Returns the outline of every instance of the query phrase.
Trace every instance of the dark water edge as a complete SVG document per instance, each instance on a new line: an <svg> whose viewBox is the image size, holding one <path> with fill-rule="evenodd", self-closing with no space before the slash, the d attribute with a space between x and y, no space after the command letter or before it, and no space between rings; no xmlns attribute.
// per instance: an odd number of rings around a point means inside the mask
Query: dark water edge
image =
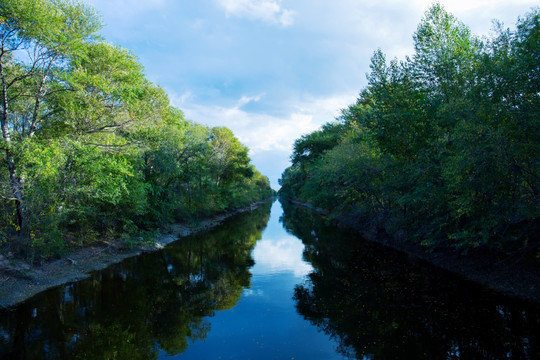
<svg viewBox="0 0 540 360"><path fill-rule="evenodd" d="M258 209L230 220L214 230L190 236L174 243L162 250L130 258L107 269L93 273L89 279L51 289L30 299L9 311L0 311L0 359L341 359L540 359L540 306L499 294L405 254L366 240L356 233L339 228L312 212L283 202L283 214L278 203L263 205ZM302 272L294 274L298 264L302 264Z"/></svg>
<svg viewBox="0 0 540 360"><path fill-rule="evenodd" d="M455 249L445 248L428 249L423 246L409 242L398 237L392 237L387 234L377 230L374 224L359 223L345 213L337 216L333 216L331 221L335 226L351 230L359 234L364 238L368 240L407 254L427 263L451 272L467 280L509 297L513 297L521 301L526 301L540 307L540 265L537 259L531 259L530 253L527 258L524 253L511 257L491 253L481 249L473 249L467 253L463 253ZM323 209L315 208L309 204L291 199L280 199L280 201L287 202L310 210L325 218L330 213Z"/></svg>
<svg viewBox="0 0 540 360"><path fill-rule="evenodd" d="M208 230L220 225L224 221L255 209L263 204L273 202L276 198L272 198L251 204L248 208L242 208L200 219L190 224L174 224L170 226L168 231L157 236L152 243L137 245L127 248L123 241L113 241L107 244L93 244L79 249L61 259L39 265L26 263L22 259L14 262L15 266L4 266L0 263L0 272L9 275L0 285L0 310L11 308L48 289L86 279L93 272L105 269L112 265L134 256L138 256L142 253L156 251L173 242L195 233Z"/></svg>
<svg viewBox="0 0 540 360"><path fill-rule="evenodd" d="M204 340L209 330L208 323L204 318L213 316L216 311L228 309L235 305L245 287L249 286L250 274L248 270L253 264L250 254L269 218L271 204L266 202L253 211L229 219L216 230L194 234L172 244L163 250L129 258L108 268L92 273L91 278L50 289L31 298L9 310L0 311L0 359L156 359L160 350L174 355L185 351L190 341Z"/></svg>
<svg viewBox="0 0 540 360"><path fill-rule="evenodd" d="M348 231L340 231L327 220L307 209L283 201L284 213L283 222L286 229L302 240L306 247L304 257L314 268L307 283L296 287L295 296L298 311L328 335L339 340L341 352L354 359L540 359L540 305L495 292L448 271L441 269L410 255L364 239Z"/></svg>

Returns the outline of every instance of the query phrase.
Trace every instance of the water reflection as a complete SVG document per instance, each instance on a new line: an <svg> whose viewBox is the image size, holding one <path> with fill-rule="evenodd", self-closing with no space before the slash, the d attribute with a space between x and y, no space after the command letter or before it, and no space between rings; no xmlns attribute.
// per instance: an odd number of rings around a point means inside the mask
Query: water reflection
<svg viewBox="0 0 540 360"><path fill-rule="evenodd" d="M539 359L540 313L538 308L503 298L406 256L370 243L330 226L309 212L284 204L285 213L282 217L280 205L275 203L269 219L270 205L243 216L214 231L184 239L161 251L130 259L107 270L95 273L90 279L51 290L9 311L0 312L0 359L14 359L306 359Z"/></svg>
<svg viewBox="0 0 540 360"><path fill-rule="evenodd" d="M297 313L293 297L295 286L305 280L305 274L313 268L301 258L305 247L299 239L285 232L279 221L282 212L281 205L277 202L272 206L271 216L268 225L253 251L254 266L250 269L251 277L251 285L243 291L240 301L230 310L217 313L212 319L212 331L204 342L191 343L187 350L174 359L287 359L304 360L323 359L343 359L343 356L335 351L337 344Z"/></svg>
<svg viewBox="0 0 540 360"><path fill-rule="evenodd" d="M189 343L205 339L212 327L209 319L217 310L231 309L240 298L244 288L249 287L251 276L249 269L254 263L250 254L268 221L270 208L270 203L212 232L196 235L180 241L162 251L127 260L109 269L95 273L90 279L54 289L43 293L10 311L0 312L0 359L156 359L161 354L175 355L185 351Z"/></svg>
<svg viewBox="0 0 540 360"><path fill-rule="evenodd" d="M359 239L353 240L351 234L340 233L309 212L284 203L285 215L282 219L285 227L305 243L304 257L314 266L314 272L309 275L309 281L296 287L294 296L298 311L306 318L339 343L339 351L347 357L361 359L540 359L540 313L538 307L509 300L487 291L482 290L468 282L396 252Z"/></svg>
<svg viewBox="0 0 540 360"><path fill-rule="evenodd" d="M301 278L311 272L313 268L307 263L301 260L304 249L304 245L292 236L275 239L264 239L259 242L254 250L253 255L257 268L254 269L256 275L257 272L269 274L276 272L292 272L296 278Z"/></svg>

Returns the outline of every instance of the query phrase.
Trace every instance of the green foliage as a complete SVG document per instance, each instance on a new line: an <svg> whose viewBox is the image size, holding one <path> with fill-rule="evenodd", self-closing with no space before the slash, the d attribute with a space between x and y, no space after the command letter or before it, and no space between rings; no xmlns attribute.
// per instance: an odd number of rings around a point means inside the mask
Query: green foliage
<svg viewBox="0 0 540 360"><path fill-rule="evenodd" d="M291 157L293 164L298 164L307 163L312 161L324 154L324 152L333 148L338 143L343 127L341 123L328 123L323 126L322 130L316 131L310 134L304 136L300 139L296 140L294 144L294 151Z"/></svg>
<svg viewBox="0 0 540 360"><path fill-rule="evenodd" d="M130 51L105 43L98 35L100 20L92 9L77 1L67 0L7 0L0 3L0 119L2 135L0 146L5 156L0 172L0 193L2 200L0 211L0 231L9 240L6 246L34 260L53 257L68 251L71 246L111 237L123 238L129 244L165 224L175 221L188 221L201 216L243 207L274 195L267 178L258 173L250 163L247 150L228 128L209 128L186 121L181 111L171 106L165 91L147 80L142 66Z"/></svg>
<svg viewBox="0 0 540 360"><path fill-rule="evenodd" d="M327 124L323 129L304 136L295 143L292 166L283 173L281 194L287 197L299 199L364 222L370 218L383 219L383 226L390 234L406 233L409 240L431 246L449 246L461 249L482 246L505 252L518 251L537 239L534 234L535 224L540 216L539 195L540 185L540 80L540 14L537 8L518 21L516 30L504 30L500 25L494 38L483 42L471 34L470 30L436 3L427 11L414 36L415 54L404 61L391 60L389 64L381 50L375 52L368 77L369 85L361 91L357 102L342 111L341 124Z"/></svg>

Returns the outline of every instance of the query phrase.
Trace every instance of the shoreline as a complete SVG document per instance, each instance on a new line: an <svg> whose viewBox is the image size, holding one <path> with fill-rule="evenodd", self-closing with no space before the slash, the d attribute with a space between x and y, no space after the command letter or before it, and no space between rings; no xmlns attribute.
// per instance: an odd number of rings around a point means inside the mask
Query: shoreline
<svg viewBox="0 0 540 360"><path fill-rule="evenodd" d="M540 268L534 268L530 266L524 266L509 258L501 260L492 258L481 254L461 255L455 251L450 251L442 249L428 249L420 245L393 238L388 234L383 235L363 224L356 223L344 215L340 215L330 220L346 227L360 235L366 240L394 249L437 267L443 269L498 293L523 301L535 304L536 306L540 305ZM303 207L315 212L321 216L328 218L330 213L324 209L316 208L309 204L290 199L282 199L298 206Z"/></svg>
<svg viewBox="0 0 540 360"><path fill-rule="evenodd" d="M23 260L15 259L10 259L0 256L0 310L5 310L11 308L44 291L54 287L82 280L89 277L92 272L104 269L125 259L145 253L160 250L169 244L196 233L205 231L217 227L224 221L237 215L257 209L264 201L252 204L251 206L204 218L196 223L198 225L174 224L155 238L153 244L144 244L131 248L126 248L120 241L102 242L79 248L60 259L47 262L40 266L32 266Z"/></svg>

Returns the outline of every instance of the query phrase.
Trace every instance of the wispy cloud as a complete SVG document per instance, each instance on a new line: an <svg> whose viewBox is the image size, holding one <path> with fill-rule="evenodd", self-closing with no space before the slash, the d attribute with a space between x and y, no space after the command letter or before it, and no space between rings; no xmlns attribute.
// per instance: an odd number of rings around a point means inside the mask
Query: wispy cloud
<svg viewBox="0 0 540 360"><path fill-rule="evenodd" d="M259 95L255 96L242 96L238 103L237 108L239 108L251 102L257 102L265 95Z"/></svg>
<svg viewBox="0 0 540 360"><path fill-rule="evenodd" d="M283 116L277 116L261 113L247 111L242 108L252 102L259 102L264 95L252 96L243 96L232 106L202 106L195 103L190 103L190 99L184 95L170 97L173 104L184 110L186 117L211 126L226 126L232 129L242 143L249 147L252 154L268 151L290 152L295 139L318 128L326 122L331 121L339 114L339 110L343 108L354 101L354 96L349 95L335 96L324 98L313 98L302 101L289 108Z"/></svg>
<svg viewBox="0 0 540 360"><path fill-rule="evenodd" d="M292 144L296 138L304 134L312 131L318 128L320 124L315 123L312 115L299 112L290 114L286 117L277 117L265 114L250 113L237 107L207 106L202 106L194 105L190 107L182 107L187 117L201 123L211 126L227 126L232 130L242 143L249 147L252 154L262 151L269 151L273 150L284 151L290 151Z"/></svg>
<svg viewBox="0 0 540 360"><path fill-rule="evenodd" d="M292 25L294 18L294 11L281 7L281 1L277 0L217 0L217 2L225 11L228 16L232 16L250 19L251 20L260 20L267 23L278 24L284 27Z"/></svg>

